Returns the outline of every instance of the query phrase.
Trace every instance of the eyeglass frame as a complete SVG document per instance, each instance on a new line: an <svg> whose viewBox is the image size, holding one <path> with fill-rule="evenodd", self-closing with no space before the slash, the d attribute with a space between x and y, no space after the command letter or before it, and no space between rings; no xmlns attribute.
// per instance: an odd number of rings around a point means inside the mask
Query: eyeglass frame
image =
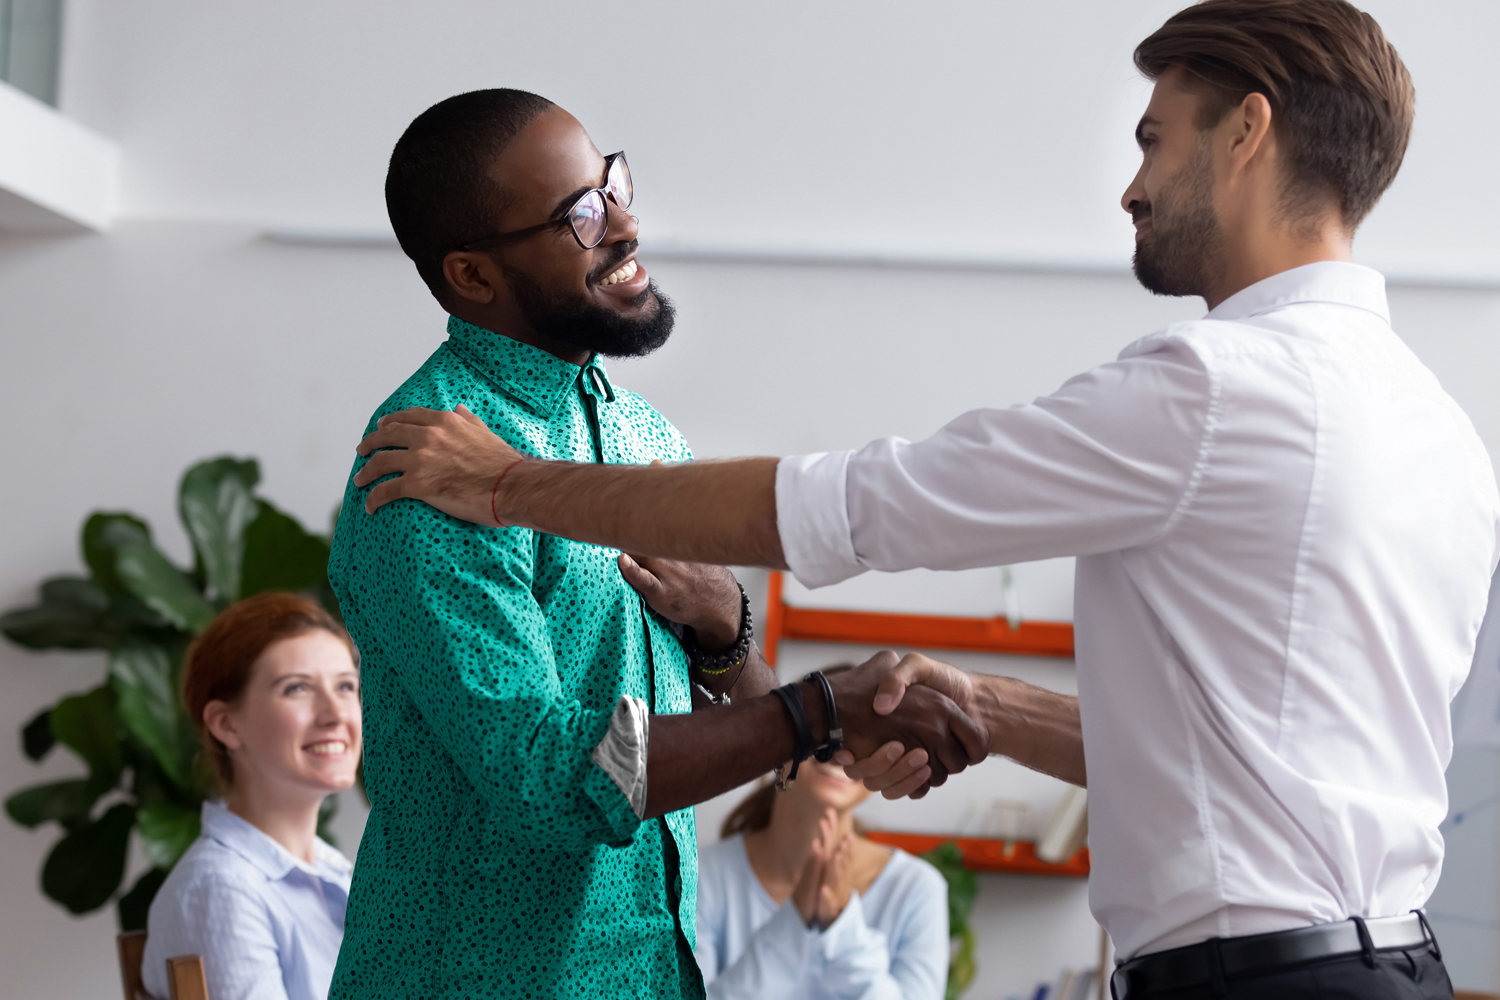
<svg viewBox="0 0 1500 1000"><path fill-rule="evenodd" d="M454 251L463 252L495 248L518 242L538 233L564 225L568 227L578 245L585 250L593 249L602 243L609 229L609 211L608 206L613 199L608 190L609 173L617 159L625 164L628 176L629 169L624 150L605 156L604 185L584 191L566 207L558 217L527 228L481 238L456 247ZM605 209L605 224L599 240L591 246L585 244L572 224L572 213L580 202L594 193L600 193ZM615 202L622 212L628 210L629 205L620 206ZM633 203L633 178L631 184L631 203Z"/></svg>

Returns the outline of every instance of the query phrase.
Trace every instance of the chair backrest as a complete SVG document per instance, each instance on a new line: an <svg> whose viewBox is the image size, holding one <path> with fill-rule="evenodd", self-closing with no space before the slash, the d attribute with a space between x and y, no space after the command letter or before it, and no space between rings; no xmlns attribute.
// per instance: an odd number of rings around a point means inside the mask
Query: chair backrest
<svg viewBox="0 0 1500 1000"><path fill-rule="evenodd" d="M144 988L141 971L147 936L146 931L133 931L117 935L117 949L120 965L124 1000L154 1000ZM166 968L170 994L168 1000L209 1000L203 959L195 954L166 959Z"/></svg>
<svg viewBox="0 0 1500 1000"><path fill-rule="evenodd" d="M170 988L170 1000L209 1000L204 965L200 955L187 955L167 959L167 976Z"/></svg>
<svg viewBox="0 0 1500 1000"><path fill-rule="evenodd" d="M121 977L125 1000L139 1000L147 995L143 986L141 972L143 955L147 939L147 931L131 931L117 935L117 950L120 966Z"/></svg>

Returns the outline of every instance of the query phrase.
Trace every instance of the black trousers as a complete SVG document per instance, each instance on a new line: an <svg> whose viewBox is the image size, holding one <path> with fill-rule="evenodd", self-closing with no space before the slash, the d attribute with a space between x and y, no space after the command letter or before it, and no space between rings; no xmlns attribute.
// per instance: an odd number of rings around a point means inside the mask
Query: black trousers
<svg viewBox="0 0 1500 1000"><path fill-rule="evenodd" d="M1453 1000L1453 989L1444 965L1428 948L1404 952L1381 952L1376 955L1374 969L1367 964L1364 956L1358 954L1308 963L1261 976L1226 981L1227 993L1215 993L1210 985L1182 989L1145 991L1131 994L1132 1000L1300 1000Z"/></svg>

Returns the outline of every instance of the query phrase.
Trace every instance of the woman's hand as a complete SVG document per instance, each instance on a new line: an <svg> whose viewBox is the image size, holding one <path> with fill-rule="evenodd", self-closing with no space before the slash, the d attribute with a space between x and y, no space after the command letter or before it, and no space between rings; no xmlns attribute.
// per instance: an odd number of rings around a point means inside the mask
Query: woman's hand
<svg viewBox="0 0 1500 1000"><path fill-rule="evenodd" d="M819 822L819 829L812 842L809 855L791 897L804 924L811 927L819 917L819 906L824 886L824 871L828 857L832 853L831 846L837 827L837 815L835 809L829 808Z"/></svg>
<svg viewBox="0 0 1500 1000"><path fill-rule="evenodd" d="M855 841L853 833L845 833L832 849L824 864L816 914L817 924L824 929L830 927L840 916L849 903L853 892L853 850Z"/></svg>
<svg viewBox="0 0 1500 1000"><path fill-rule="evenodd" d="M853 890L853 859L854 838L850 832L839 837L836 811L829 808L819 822L819 829L810 847L810 852L798 882L792 893L792 899L805 925L825 929L837 920L849 903Z"/></svg>

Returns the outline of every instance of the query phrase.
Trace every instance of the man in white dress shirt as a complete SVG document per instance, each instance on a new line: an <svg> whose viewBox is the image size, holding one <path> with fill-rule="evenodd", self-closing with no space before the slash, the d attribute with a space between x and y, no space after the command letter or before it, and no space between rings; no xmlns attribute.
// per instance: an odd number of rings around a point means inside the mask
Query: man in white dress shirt
<svg viewBox="0 0 1500 1000"><path fill-rule="evenodd" d="M1391 329L1382 276L1349 262L1352 234L1397 173L1410 135L1415 96L1406 69L1373 20L1342 0L1212 0L1180 12L1136 49L1136 63L1157 85L1137 132L1144 163L1121 202L1137 224L1136 276L1155 294L1203 296L1207 317L1166 328L1031 404L965 414L922 443L887 438L852 452L654 468L525 462L466 413L396 413L360 447L378 453L361 473L366 481L401 472L372 491L369 507L411 496L476 522L509 524L676 559L789 568L807 586L827 585L868 570L958 569L1076 555L1077 702L1003 678L971 677L920 656L877 658L866 669L887 671L877 710L892 709L909 682L937 685L988 725L991 751L1090 787L1091 906L1125 958L1112 983L1118 997L1451 997L1438 946L1418 913L1440 875L1451 700L1466 677L1497 557L1500 502L1490 461L1465 415ZM888 749L850 769L889 795L923 792L934 774L923 752Z"/></svg>

